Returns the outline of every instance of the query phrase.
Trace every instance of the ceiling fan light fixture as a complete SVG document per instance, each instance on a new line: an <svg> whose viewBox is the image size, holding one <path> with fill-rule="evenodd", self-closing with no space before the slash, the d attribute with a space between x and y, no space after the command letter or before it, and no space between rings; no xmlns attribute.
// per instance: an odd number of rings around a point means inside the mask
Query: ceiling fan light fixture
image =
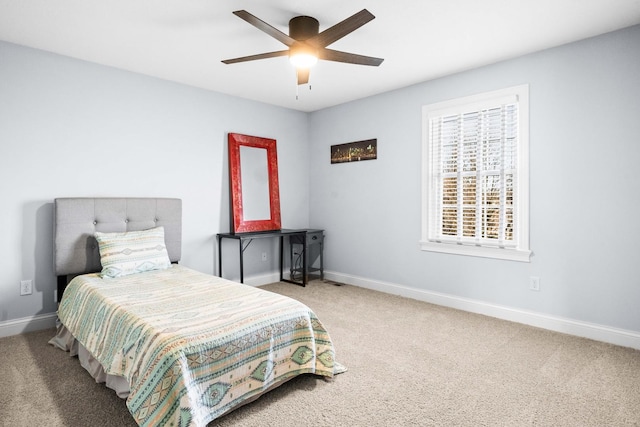
<svg viewBox="0 0 640 427"><path fill-rule="evenodd" d="M310 46L306 44L302 43L297 43L290 47L289 54L289 58L292 65L297 68L303 68L307 69L311 67L317 63L318 59L318 54L317 50Z"/></svg>
<svg viewBox="0 0 640 427"><path fill-rule="evenodd" d="M310 53L299 53L290 55L290 61L292 65L296 68L310 68L316 64L318 60L317 56Z"/></svg>

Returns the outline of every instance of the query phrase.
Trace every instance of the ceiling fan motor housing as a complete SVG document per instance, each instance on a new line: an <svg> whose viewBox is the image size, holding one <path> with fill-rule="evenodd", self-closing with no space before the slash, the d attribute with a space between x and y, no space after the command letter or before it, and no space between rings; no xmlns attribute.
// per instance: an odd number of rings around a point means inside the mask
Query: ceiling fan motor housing
<svg viewBox="0 0 640 427"><path fill-rule="evenodd" d="M319 34L319 21L313 17L305 16L299 16L292 18L289 22L289 36L294 39L298 41L303 41L315 36Z"/></svg>

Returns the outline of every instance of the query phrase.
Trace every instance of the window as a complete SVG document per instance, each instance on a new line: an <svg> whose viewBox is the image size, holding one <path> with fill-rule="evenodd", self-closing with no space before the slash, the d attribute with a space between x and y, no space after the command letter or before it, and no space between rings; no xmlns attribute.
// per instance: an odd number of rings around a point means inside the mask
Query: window
<svg viewBox="0 0 640 427"><path fill-rule="evenodd" d="M423 107L423 143L422 238L420 243L422 250L522 261L529 262L528 191L528 85L523 85L502 90L429 105Z"/></svg>

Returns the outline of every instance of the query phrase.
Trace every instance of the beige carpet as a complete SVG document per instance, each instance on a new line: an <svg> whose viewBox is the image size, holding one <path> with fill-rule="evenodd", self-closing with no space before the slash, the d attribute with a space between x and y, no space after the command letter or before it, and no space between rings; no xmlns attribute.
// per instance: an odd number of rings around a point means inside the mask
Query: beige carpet
<svg viewBox="0 0 640 427"><path fill-rule="evenodd" d="M314 281L307 288L281 283L266 285L266 289L292 296L314 309L329 331L336 345L337 358L349 371L329 381L310 376L294 379L256 401L213 422L211 426L600 426L640 426L640 351L604 344L358 288ZM29 334L0 339L0 426L135 426L123 402L110 390L92 380L75 359L47 344L53 329Z"/></svg>

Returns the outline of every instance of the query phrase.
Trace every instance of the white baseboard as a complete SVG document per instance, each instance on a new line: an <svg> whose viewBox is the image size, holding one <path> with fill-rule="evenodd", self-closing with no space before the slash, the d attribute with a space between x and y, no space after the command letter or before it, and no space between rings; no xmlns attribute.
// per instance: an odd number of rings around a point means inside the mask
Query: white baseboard
<svg viewBox="0 0 640 427"><path fill-rule="evenodd" d="M277 273L272 273L247 277L244 278L244 284L246 284L255 287L277 282L280 280L279 272ZM239 278L237 278L233 281L239 281Z"/></svg>
<svg viewBox="0 0 640 427"><path fill-rule="evenodd" d="M45 329L52 328L56 326L57 313L48 313L31 317L23 318L0 322L0 338Z"/></svg>
<svg viewBox="0 0 640 427"><path fill-rule="evenodd" d="M333 281L361 287L386 293L414 299L430 303L528 325L625 347L640 349L640 332L620 329L551 315L504 306L497 305L447 294L429 291L333 272L325 272L325 278Z"/></svg>

